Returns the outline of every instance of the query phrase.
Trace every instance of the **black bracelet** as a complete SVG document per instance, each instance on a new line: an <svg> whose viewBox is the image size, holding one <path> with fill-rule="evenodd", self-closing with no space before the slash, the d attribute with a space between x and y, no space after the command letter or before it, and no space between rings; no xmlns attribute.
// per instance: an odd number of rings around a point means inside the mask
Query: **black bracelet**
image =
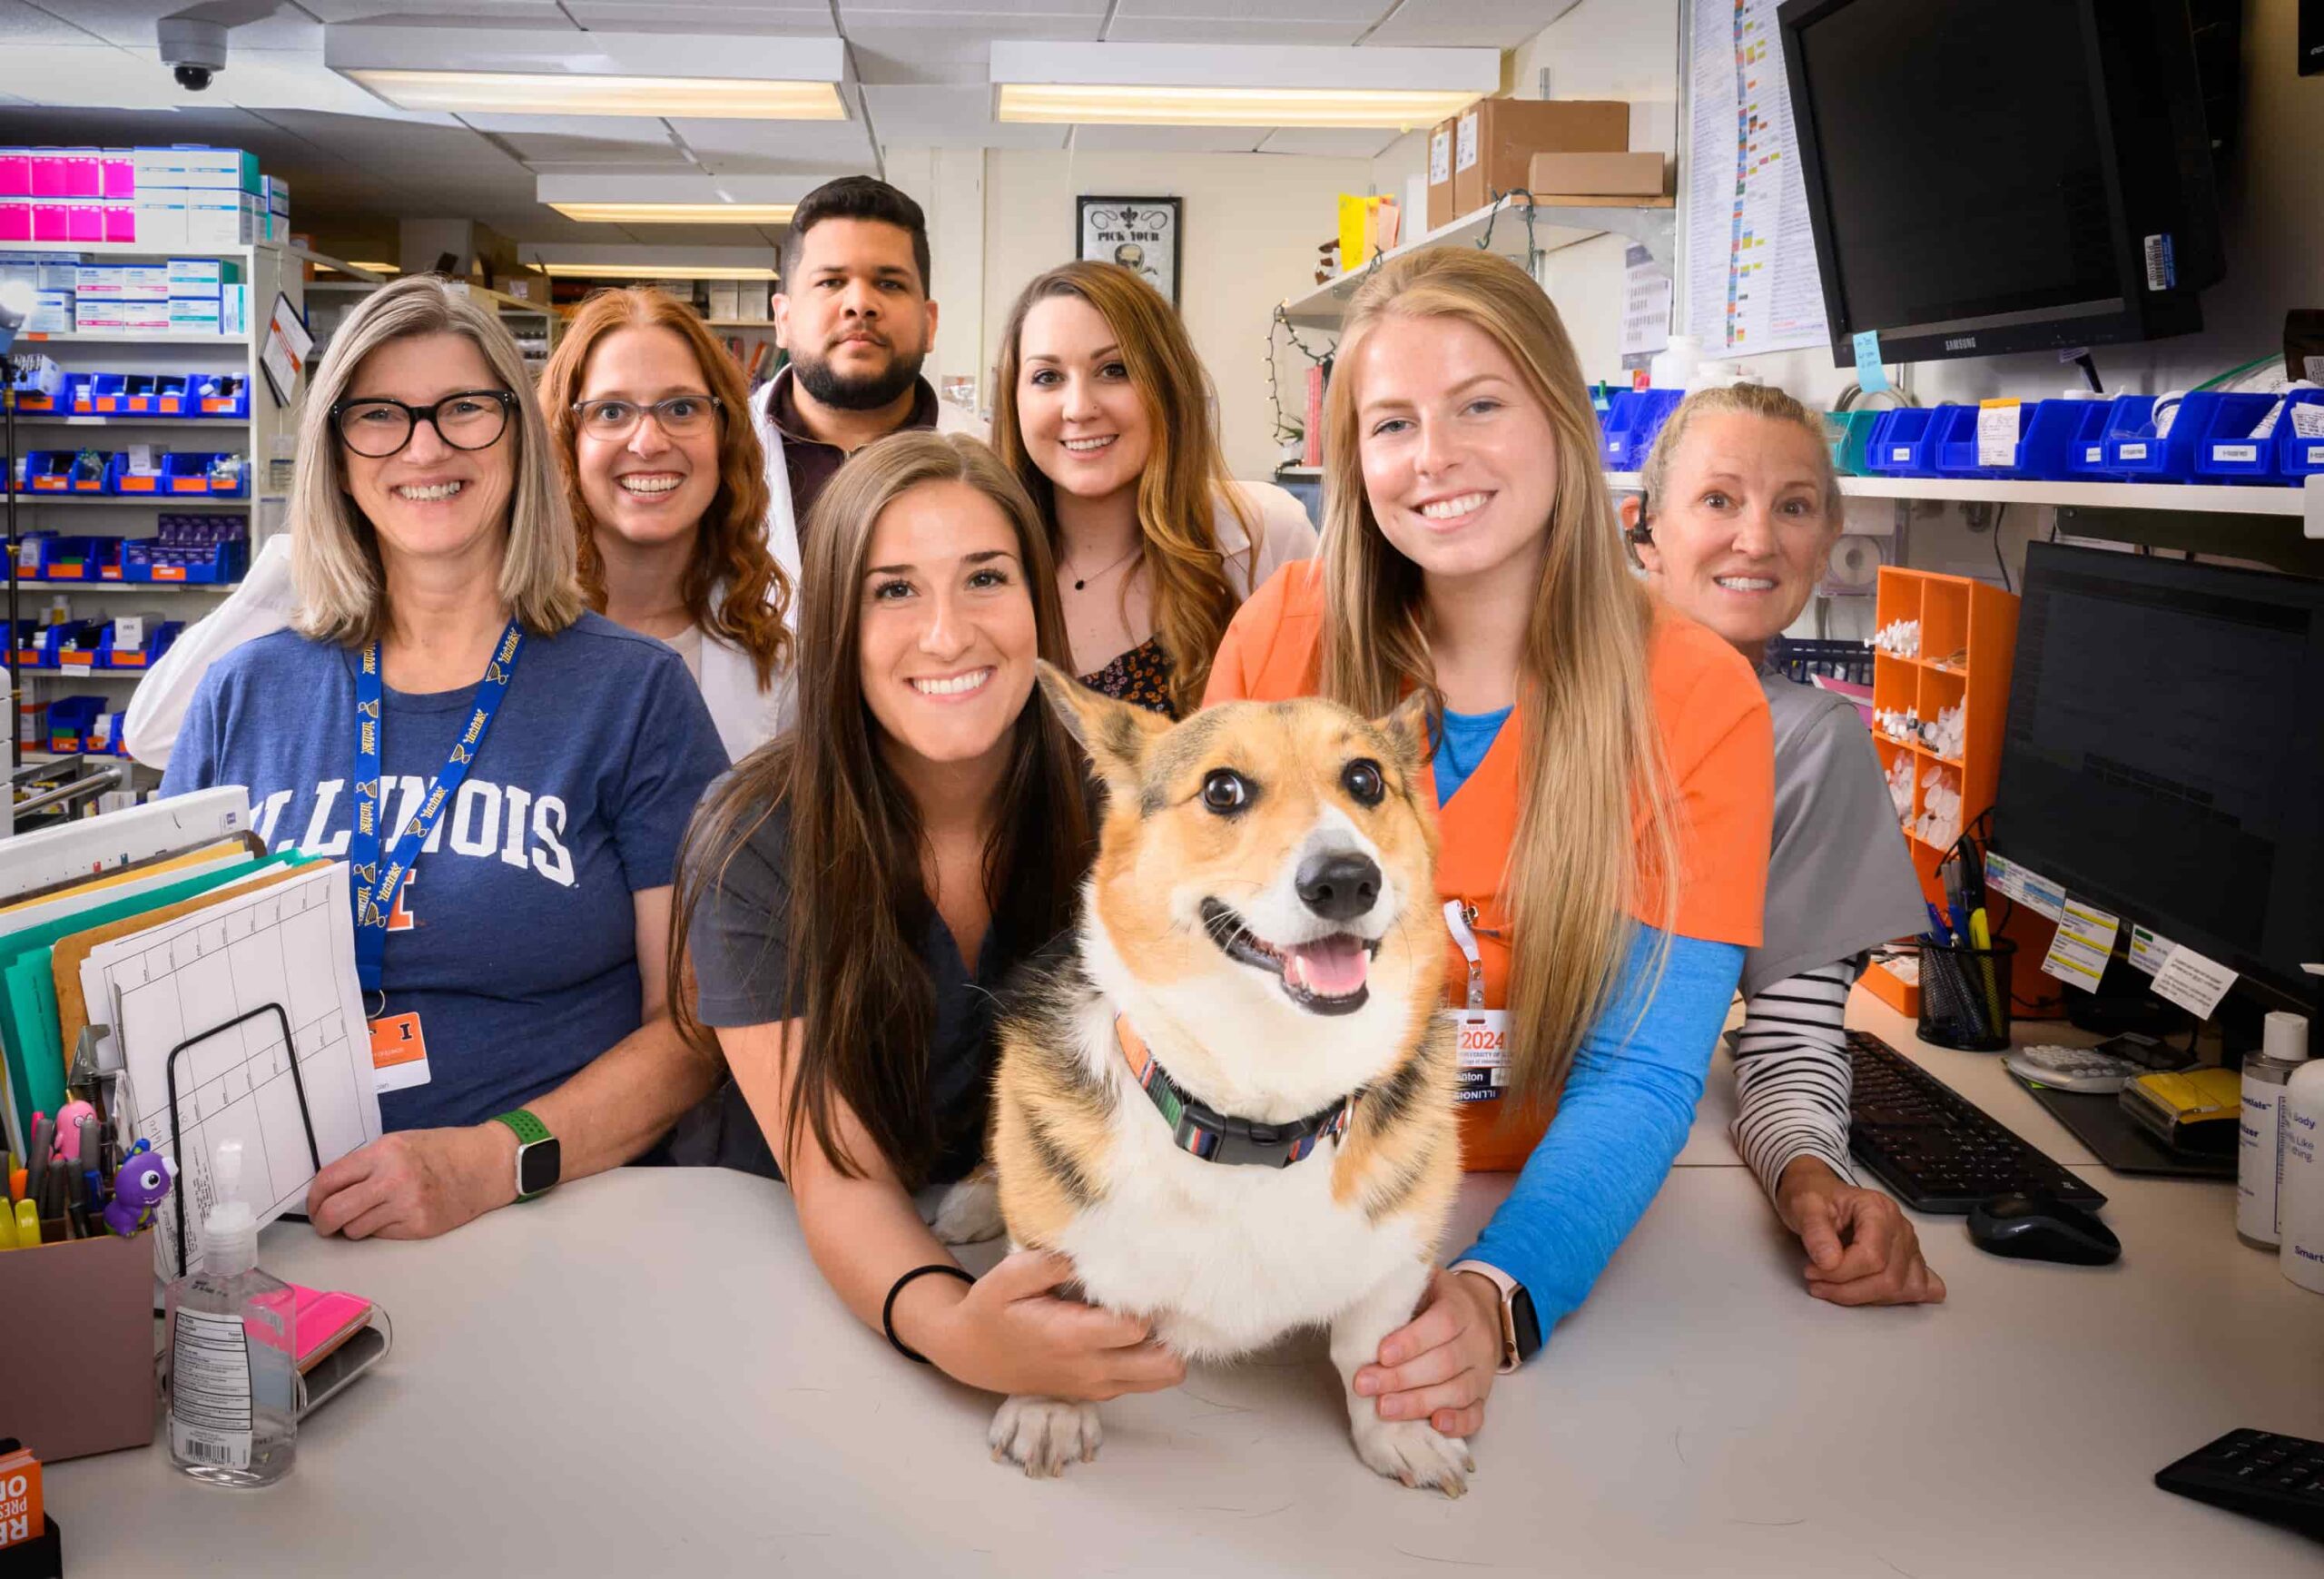
<svg viewBox="0 0 2324 1579"><path fill-rule="evenodd" d="M904 1273L894 1283L883 1304L882 1325L888 1341L898 1352L912 1361L925 1365L931 1363L923 1356L901 1341L892 1327L892 1311L898 1297L909 1284L918 1278L930 1274L949 1275L972 1286L975 1280L972 1275L958 1266L949 1263L921 1265Z"/></svg>

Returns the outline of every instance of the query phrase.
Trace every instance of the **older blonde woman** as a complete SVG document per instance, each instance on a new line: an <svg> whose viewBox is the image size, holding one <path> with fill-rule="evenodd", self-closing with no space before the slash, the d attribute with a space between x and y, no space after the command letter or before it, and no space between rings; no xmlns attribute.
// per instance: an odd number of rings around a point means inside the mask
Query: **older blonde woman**
<svg viewBox="0 0 2324 1579"><path fill-rule="evenodd" d="M226 783L248 786L259 830L272 844L347 858L354 873L358 963L379 1059L386 1137L319 1174L307 1203L317 1229L352 1236L429 1237L513 1199L633 1158L712 1088L714 1071L675 1031L665 1004L671 883L685 819L726 756L678 655L585 610L575 576L575 538L547 433L517 346L491 316L439 281L415 277L380 291L344 325L304 401L290 518L299 610L292 627L244 644L212 666L193 698L162 788L166 794Z"/></svg>

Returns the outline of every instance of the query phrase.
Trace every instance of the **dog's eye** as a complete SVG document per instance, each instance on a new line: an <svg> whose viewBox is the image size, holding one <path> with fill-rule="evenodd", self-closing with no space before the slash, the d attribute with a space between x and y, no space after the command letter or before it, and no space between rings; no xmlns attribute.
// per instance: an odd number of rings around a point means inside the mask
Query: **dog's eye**
<svg viewBox="0 0 2324 1579"><path fill-rule="evenodd" d="M1230 770L1217 768L1206 776L1202 789L1202 799L1207 808L1222 814L1236 812L1246 805L1251 798L1251 786L1241 775Z"/></svg>
<svg viewBox="0 0 2324 1579"><path fill-rule="evenodd" d="M1368 759L1360 759L1348 765L1343 772L1342 782L1348 794L1362 805L1370 806L1378 804L1384 795L1384 783L1379 765Z"/></svg>

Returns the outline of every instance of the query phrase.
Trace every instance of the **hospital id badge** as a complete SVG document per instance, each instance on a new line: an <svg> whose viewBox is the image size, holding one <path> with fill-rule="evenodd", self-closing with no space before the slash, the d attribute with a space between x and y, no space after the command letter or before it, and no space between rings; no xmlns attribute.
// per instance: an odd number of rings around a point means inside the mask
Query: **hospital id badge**
<svg viewBox="0 0 2324 1579"><path fill-rule="evenodd" d="M368 1021L376 1090L380 1094L426 1085L432 1078L419 1018L416 1012L383 1016Z"/></svg>
<svg viewBox="0 0 2324 1579"><path fill-rule="evenodd" d="M1507 1094L1509 1077L1509 1051L1506 1011L1484 1009L1459 1009L1447 1012L1454 1022L1457 1041L1457 1100L1463 1102L1498 1100Z"/></svg>

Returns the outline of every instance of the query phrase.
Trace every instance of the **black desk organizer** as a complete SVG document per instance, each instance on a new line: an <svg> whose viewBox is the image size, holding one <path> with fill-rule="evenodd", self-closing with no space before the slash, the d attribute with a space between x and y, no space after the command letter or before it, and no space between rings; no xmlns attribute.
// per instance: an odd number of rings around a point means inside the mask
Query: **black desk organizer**
<svg viewBox="0 0 2324 1579"><path fill-rule="evenodd" d="M289 1061L310 1163L318 1173L321 1166L300 1071L298 1051L287 1013L278 1002L270 1002L199 1033L172 1048L165 1063L172 1154L183 1163L179 1111L178 1060L182 1054L225 1032L271 1012L278 1021ZM188 1190L180 1188L172 1191L177 1234L177 1276L183 1277L188 1269L185 1199Z"/></svg>

